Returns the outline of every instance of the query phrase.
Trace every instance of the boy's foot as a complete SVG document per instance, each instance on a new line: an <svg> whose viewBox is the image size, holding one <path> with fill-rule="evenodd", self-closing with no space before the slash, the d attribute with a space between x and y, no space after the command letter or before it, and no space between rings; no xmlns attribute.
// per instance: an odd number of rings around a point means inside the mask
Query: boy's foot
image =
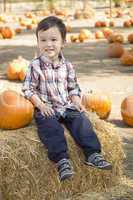
<svg viewBox="0 0 133 200"><path fill-rule="evenodd" d="M60 159L62 160L58 161L57 166L59 174L59 178L61 182L62 181L71 177L72 175L73 177L74 172L70 162L68 159L64 158L65 159Z"/></svg>
<svg viewBox="0 0 133 200"><path fill-rule="evenodd" d="M87 163L87 165L101 169L110 170L112 169L112 165L104 159L102 155L99 153L94 153L88 157L85 162L86 165Z"/></svg>

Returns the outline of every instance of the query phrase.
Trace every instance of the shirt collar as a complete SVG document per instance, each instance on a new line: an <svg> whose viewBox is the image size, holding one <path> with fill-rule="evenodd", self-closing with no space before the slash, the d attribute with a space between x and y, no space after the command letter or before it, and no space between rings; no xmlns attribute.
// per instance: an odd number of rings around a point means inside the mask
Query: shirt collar
<svg viewBox="0 0 133 200"><path fill-rule="evenodd" d="M59 60L60 60L58 64L54 65L51 60L47 58L44 54L40 55L40 58L43 62L46 68L50 66L53 66L51 67L55 69L56 68L62 67L60 66L65 63L65 58L62 52L62 50L59 55Z"/></svg>

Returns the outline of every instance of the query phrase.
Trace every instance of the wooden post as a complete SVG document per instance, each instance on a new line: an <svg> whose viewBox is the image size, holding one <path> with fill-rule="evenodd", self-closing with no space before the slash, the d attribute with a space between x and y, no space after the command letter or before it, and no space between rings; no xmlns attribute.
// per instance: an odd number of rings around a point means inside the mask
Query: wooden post
<svg viewBox="0 0 133 200"><path fill-rule="evenodd" d="M110 9L110 21L112 18L112 0L110 0L110 7L109 5Z"/></svg>
<svg viewBox="0 0 133 200"><path fill-rule="evenodd" d="M3 9L5 13L7 11L6 6L7 0L3 0Z"/></svg>

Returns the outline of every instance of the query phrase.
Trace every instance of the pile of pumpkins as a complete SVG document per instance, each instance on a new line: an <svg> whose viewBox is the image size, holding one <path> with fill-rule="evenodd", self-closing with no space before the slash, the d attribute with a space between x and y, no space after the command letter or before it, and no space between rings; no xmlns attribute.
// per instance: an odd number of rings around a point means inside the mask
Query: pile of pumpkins
<svg viewBox="0 0 133 200"><path fill-rule="evenodd" d="M17 59L13 59L12 61L8 63L7 70L6 72L8 80L18 80L23 81L25 77L26 73L28 69L29 61L24 58L21 56L20 55Z"/></svg>
<svg viewBox="0 0 133 200"><path fill-rule="evenodd" d="M108 56L111 58L120 58L120 61L122 65L127 66L133 66L133 49L125 50L122 44L124 43L124 39L123 35L115 33L112 34L107 38L109 43L111 43L108 48ZM133 33L132 33L128 35L127 39L129 43L133 44Z"/></svg>

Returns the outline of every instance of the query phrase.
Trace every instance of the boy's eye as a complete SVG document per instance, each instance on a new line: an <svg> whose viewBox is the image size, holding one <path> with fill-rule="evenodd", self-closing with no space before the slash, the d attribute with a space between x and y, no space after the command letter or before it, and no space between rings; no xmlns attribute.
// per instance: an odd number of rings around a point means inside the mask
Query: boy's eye
<svg viewBox="0 0 133 200"><path fill-rule="evenodd" d="M57 39L55 38L53 38L52 41L57 41Z"/></svg>
<svg viewBox="0 0 133 200"><path fill-rule="evenodd" d="M41 41L45 42L47 40L43 39Z"/></svg>

